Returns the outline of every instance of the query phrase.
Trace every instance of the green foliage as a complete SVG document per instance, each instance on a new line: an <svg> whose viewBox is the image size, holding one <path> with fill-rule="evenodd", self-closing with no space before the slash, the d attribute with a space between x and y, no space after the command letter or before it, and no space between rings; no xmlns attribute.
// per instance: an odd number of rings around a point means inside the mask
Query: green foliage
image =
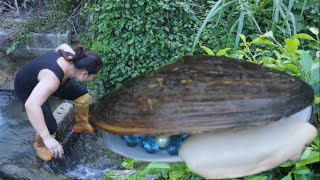
<svg viewBox="0 0 320 180"><path fill-rule="evenodd" d="M195 174L188 168L186 166L184 163L161 163L153 162L146 165L141 166L136 169L133 168L133 164L139 161L130 159L126 161L124 161L122 165L127 169L135 170L135 173L131 173L118 176L115 176L113 171L109 172L105 177L104 180L111 179L124 179L128 180L145 179L146 175L152 175L155 177L152 179L157 180L167 179L174 180L189 180L191 179L196 180L200 180L204 179Z"/></svg>
<svg viewBox="0 0 320 180"><path fill-rule="evenodd" d="M245 34L250 37L256 34L262 34L263 31L271 30L277 38L284 37L284 38L291 37L293 33L294 35L306 28L308 24L307 22L314 22L309 24L319 25L319 8L311 8L319 6L319 1L311 0L312 1L300 0L296 1L292 0L273 1L267 0L248 1L244 0L220 0L216 1L208 1L212 7L203 21L201 26L198 30L197 35L194 41L192 50L195 51L198 43L202 44L210 45L214 50L218 50L222 46L230 46L237 50L238 45L240 42L240 34Z"/></svg>
<svg viewBox="0 0 320 180"><path fill-rule="evenodd" d="M26 32L22 30L22 31L19 32L14 39L11 44L9 48L6 50L6 54L8 55L12 53L12 52L16 50L17 47L24 45L26 46L27 50L29 50L29 48L28 43L33 40L32 39L29 34L25 33Z"/></svg>
<svg viewBox="0 0 320 180"><path fill-rule="evenodd" d="M192 38L195 31L196 18L192 6L192 1L188 0L173 2L165 0L153 1L137 0L139 1L126 1L120 0L116 1L102 0L95 3L87 3L82 10L82 16L87 17L87 33L83 40L84 44L100 54L104 63L103 71L101 75L108 86L115 86L121 84L122 81L135 77L141 74L174 61L180 57L189 54L191 50Z"/></svg>

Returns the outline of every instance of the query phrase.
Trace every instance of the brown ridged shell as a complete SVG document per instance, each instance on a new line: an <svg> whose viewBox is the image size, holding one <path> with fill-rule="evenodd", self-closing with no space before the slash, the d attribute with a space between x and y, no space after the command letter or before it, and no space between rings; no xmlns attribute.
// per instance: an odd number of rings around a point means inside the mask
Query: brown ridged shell
<svg viewBox="0 0 320 180"><path fill-rule="evenodd" d="M200 56L184 57L181 61L160 68L152 72L131 80L96 103L91 114L91 120L99 129L116 134L165 134L198 133L209 131L216 129L267 124L295 113L313 103L313 93L312 88L301 80L263 66L243 61L222 57Z"/></svg>

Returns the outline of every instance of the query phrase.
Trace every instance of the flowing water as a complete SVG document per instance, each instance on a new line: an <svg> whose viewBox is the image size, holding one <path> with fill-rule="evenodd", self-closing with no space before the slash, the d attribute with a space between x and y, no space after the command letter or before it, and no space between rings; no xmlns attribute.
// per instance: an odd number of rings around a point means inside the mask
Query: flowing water
<svg viewBox="0 0 320 180"><path fill-rule="evenodd" d="M26 113L22 112L22 104L14 97L10 91L1 91L0 94L0 164L8 163L10 161L11 157L15 155L26 151L32 142L32 138L34 137L34 131L27 119Z"/></svg>
<svg viewBox="0 0 320 180"><path fill-rule="evenodd" d="M0 90L0 166L5 164L16 163L35 166L47 166L43 162L36 158L35 151L33 147L35 132L27 118L26 114L23 110L22 105L17 98L12 95L12 92ZM103 179L104 175L111 169L115 169L119 167L116 163L120 164L122 159L115 155L105 148L101 140L95 136L80 135L79 139L77 141L73 146L71 152L67 153L66 154L64 159L54 165L52 162L49 169L54 173L85 180L98 180ZM53 110L61 103L61 100L54 99L49 99Z"/></svg>

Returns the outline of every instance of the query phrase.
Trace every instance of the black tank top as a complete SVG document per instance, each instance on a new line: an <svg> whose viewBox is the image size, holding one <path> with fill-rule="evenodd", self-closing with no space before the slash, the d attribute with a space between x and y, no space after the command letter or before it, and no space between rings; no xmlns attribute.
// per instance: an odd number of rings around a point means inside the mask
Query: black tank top
<svg viewBox="0 0 320 180"><path fill-rule="evenodd" d="M63 79L64 75L62 68L58 65L57 60L60 56L61 57L59 52L50 52L35 58L23 66L21 70L20 69L16 75L14 86L16 92L18 96L27 98L31 93L32 91L39 81L38 80L38 75L40 71L44 69L48 69L50 70L56 75L60 82L60 86Z"/></svg>

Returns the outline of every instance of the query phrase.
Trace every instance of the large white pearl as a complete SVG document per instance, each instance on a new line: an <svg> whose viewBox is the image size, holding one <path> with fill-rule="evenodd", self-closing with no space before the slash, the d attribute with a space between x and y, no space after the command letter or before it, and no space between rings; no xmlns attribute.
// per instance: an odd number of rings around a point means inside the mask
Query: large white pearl
<svg viewBox="0 0 320 180"><path fill-rule="evenodd" d="M170 136L164 135L159 135L161 136L157 136L155 139L156 144L161 148L164 148L169 144L170 140Z"/></svg>

